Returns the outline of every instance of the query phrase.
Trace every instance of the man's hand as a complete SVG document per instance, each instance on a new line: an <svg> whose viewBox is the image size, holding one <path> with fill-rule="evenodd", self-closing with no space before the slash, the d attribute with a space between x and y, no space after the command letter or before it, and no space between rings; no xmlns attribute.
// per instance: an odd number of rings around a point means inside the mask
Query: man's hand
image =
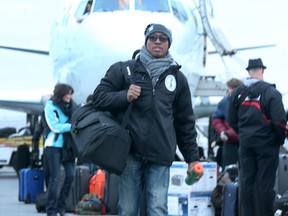
<svg viewBox="0 0 288 216"><path fill-rule="evenodd" d="M220 137L223 142L229 141L228 140L229 138L227 132L223 131L220 133Z"/></svg>
<svg viewBox="0 0 288 216"><path fill-rule="evenodd" d="M35 161L39 160L39 151L33 150L32 153L32 160Z"/></svg>
<svg viewBox="0 0 288 216"><path fill-rule="evenodd" d="M136 99L140 96L141 92L141 87L133 84L131 84L128 90L127 95L127 100L129 103Z"/></svg>
<svg viewBox="0 0 288 216"><path fill-rule="evenodd" d="M188 164L187 176L189 176L191 171L193 170L194 165L200 163L197 161L193 162L192 162ZM195 182L195 183L199 181L201 179L203 175L200 175L202 176L198 176L200 177L196 179Z"/></svg>
<svg viewBox="0 0 288 216"><path fill-rule="evenodd" d="M192 162L188 164L187 176L188 174L189 176L191 171L192 171L195 164L200 163L197 161L193 162Z"/></svg>
<svg viewBox="0 0 288 216"><path fill-rule="evenodd" d="M211 142L211 146L210 144L211 148L217 147L216 146L216 141Z"/></svg>

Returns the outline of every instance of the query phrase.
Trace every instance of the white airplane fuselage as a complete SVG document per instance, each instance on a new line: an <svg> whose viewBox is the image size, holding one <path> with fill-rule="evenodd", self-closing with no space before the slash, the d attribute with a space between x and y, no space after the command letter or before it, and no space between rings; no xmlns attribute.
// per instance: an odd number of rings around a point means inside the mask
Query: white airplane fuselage
<svg viewBox="0 0 288 216"><path fill-rule="evenodd" d="M53 26L51 33L50 56L52 57L54 70L54 76L57 81L67 83L73 86L75 91L73 97L77 103L81 103L85 101L87 96L92 93L108 69L110 65L116 62L131 59L134 51L142 47L145 41L144 32L147 25L151 23L161 23L171 29L172 33L172 43L170 52L176 62L182 66L181 71L187 76L190 86L192 96L195 91L203 69L202 59L204 50L203 46L203 29L198 12L187 0L181 1L163 1L169 3L169 12L161 12L138 10L133 9L134 1L130 1L130 10L100 11L92 12L80 23L76 22L76 18L74 14L77 12L77 5L73 6L57 19ZM183 6L181 17L172 9L171 4ZM93 1L93 8L96 6Z"/></svg>

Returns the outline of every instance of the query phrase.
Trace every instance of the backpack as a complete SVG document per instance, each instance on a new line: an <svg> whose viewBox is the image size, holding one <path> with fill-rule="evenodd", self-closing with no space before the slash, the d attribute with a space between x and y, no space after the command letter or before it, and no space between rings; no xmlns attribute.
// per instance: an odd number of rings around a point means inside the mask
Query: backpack
<svg viewBox="0 0 288 216"><path fill-rule="evenodd" d="M106 214L106 208L105 208L103 200L96 194L85 194L82 199L82 200L77 203L75 210L75 214L84 215L99 215Z"/></svg>
<svg viewBox="0 0 288 216"><path fill-rule="evenodd" d="M262 81L260 81L251 86L248 87L244 85L240 86L237 90L239 96L241 96L235 101L235 105L237 109L238 108L241 106L254 106L262 113L264 118L266 119L270 119L269 118L268 110L266 110L264 104L261 104L261 97L265 90L270 87L275 87L275 85ZM246 101L247 96L249 97ZM257 88L254 87L257 86ZM253 87L253 92L252 90Z"/></svg>

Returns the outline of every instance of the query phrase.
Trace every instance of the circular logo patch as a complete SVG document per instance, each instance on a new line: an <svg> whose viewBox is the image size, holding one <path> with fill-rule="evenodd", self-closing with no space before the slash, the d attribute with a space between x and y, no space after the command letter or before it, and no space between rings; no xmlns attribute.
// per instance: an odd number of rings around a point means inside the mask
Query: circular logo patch
<svg viewBox="0 0 288 216"><path fill-rule="evenodd" d="M176 80L174 76L172 75L168 75L165 79L165 85L168 90L172 92L173 91L176 89Z"/></svg>

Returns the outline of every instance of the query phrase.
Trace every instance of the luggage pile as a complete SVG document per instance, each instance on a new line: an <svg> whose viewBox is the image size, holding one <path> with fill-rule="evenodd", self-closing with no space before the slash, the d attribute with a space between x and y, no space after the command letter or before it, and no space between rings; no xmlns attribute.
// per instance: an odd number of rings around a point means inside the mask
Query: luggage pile
<svg viewBox="0 0 288 216"><path fill-rule="evenodd" d="M66 212L70 212L79 215L91 215L118 214L118 204L119 196L118 192L119 176L107 172L99 168L94 174L90 175L89 167L84 165L77 165L75 170L76 174L68 197L66 201ZM24 201L27 203L35 203L35 205L37 212L46 212L46 206L47 194L44 190L44 174L42 169L40 172L39 177L35 177L37 172L27 169L35 175L29 174L34 176L34 180L29 180L29 185L33 185L34 189L25 189L25 195L21 195L24 187L20 187L19 200ZM59 189L58 192L59 193L65 178L65 172L63 168L61 168ZM33 179L31 176L29 179Z"/></svg>
<svg viewBox="0 0 288 216"><path fill-rule="evenodd" d="M237 165L230 165L225 168L225 169L218 177L216 186L214 189L211 194L211 201L215 209L215 216L236 216L240 215L239 200L238 169Z"/></svg>

